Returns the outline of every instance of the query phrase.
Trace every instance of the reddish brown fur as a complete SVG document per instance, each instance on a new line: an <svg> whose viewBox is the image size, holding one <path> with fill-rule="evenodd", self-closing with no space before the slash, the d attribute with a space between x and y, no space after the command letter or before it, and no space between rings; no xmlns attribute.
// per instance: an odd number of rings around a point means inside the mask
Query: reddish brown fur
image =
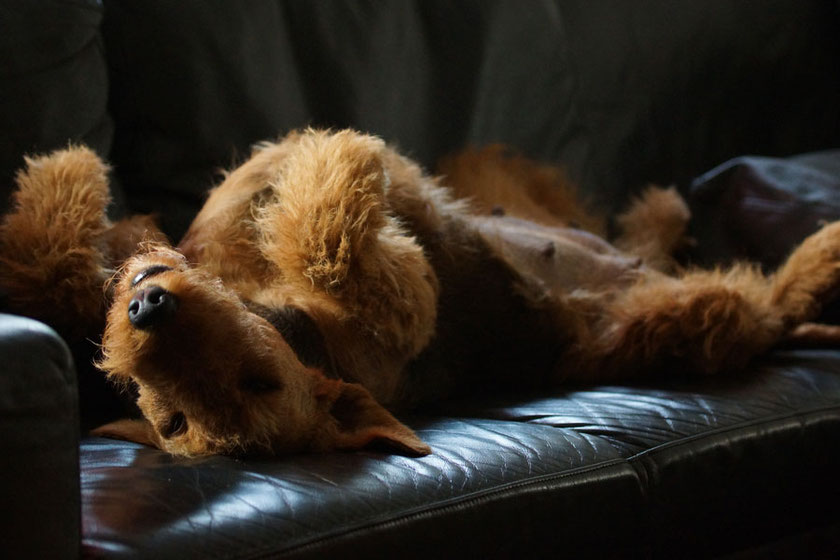
<svg viewBox="0 0 840 560"><path fill-rule="evenodd" d="M454 157L446 158L439 163L439 170L457 198L471 199L473 211L478 214L489 215L502 211L514 216L548 226L559 227L581 227L603 237L606 233L604 220L588 211L581 202L575 188L562 169L554 166L542 165L510 151L502 145L492 145L481 149L468 149Z"/></svg>
<svg viewBox="0 0 840 560"><path fill-rule="evenodd" d="M380 140L348 133L331 135L291 134L283 143L260 147L249 161L229 175L220 187L214 190L180 245L185 255L222 280L244 300L272 308L294 305L313 317L326 338L329 352L340 365L343 378L363 384L386 402L397 388L399 370L427 344L435 328L437 288L436 278L420 247L395 216L386 210L383 158L392 156ZM394 162L412 179L422 179L418 169L415 175L407 162ZM391 181L388 193L399 192L401 185Z"/></svg>
<svg viewBox="0 0 840 560"><path fill-rule="evenodd" d="M624 229L614 246L597 237L602 221L586 214L559 172L493 148L447 161L445 169L460 199L378 139L348 131L335 133L307 130L261 146L214 190L177 250L151 243L124 264L117 281L103 341L103 367L112 378L137 384L146 421L112 423L99 433L132 438L184 455L358 448L378 439L409 453L424 454L430 449L383 407L530 382L551 371L551 381L617 379L677 365L704 375L737 368L816 316L823 301L834 296L840 284L840 223L829 225L804 242L776 274L768 276L746 263L724 270L673 272L669 254L683 240L688 212L674 190L647 190L616 222ZM130 306L153 287L178 301L177 309L151 326L136 326L126 313ZM89 251L107 237L100 198L85 207L93 234L76 233L61 242ZM98 282L107 266L95 250L98 266L82 283ZM306 363L313 349L325 355L325 371ZM78 182L104 185L100 174ZM512 364L520 373L518 380L508 378ZM585 229L560 227L574 222Z"/></svg>
<svg viewBox="0 0 840 560"><path fill-rule="evenodd" d="M687 226L690 218L690 211L685 203L673 187L666 189L648 187L639 198L635 199L628 210L617 217L616 222L622 233L613 243L620 250L641 256L648 266L664 271L675 271L676 265L672 255L690 241L686 237Z"/></svg>
<svg viewBox="0 0 840 560"><path fill-rule="evenodd" d="M129 260L122 272L105 334L103 367L117 380L136 383L139 391L138 403L152 429L145 429L145 441L177 454L195 455L305 449L354 448L377 437L389 437L417 453L427 452L427 447L375 403L368 392L358 386L327 379L319 372L303 366L275 328L262 318L248 311L237 296L204 270L190 267L180 253L165 247L148 247L146 251ZM154 277L154 283L179 296L180 304L174 319L152 331L126 328L125 311L132 292L131 281L151 263L173 268ZM175 410L189 418L189 431L177 438L163 437ZM335 412L336 407L352 410L359 417L354 426L342 430L342 417ZM263 392L254 389L254 381L270 383L279 390ZM100 433L124 433L124 423ZM393 420L391 425L383 425L382 418Z"/></svg>
<svg viewBox="0 0 840 560"><path fill-rule="evenodd" d="M103 288L114 267L133 253L139 240L148 238L163 241L163 237L148 217L137 217L112 225L104 212L110 200L107 179L107 167L89 148L73 147L46 156L26 159L26 168L17 174L12 211L5 216L0 227L0 289L7 295L9 309L47 322L72 341L101 332L107 301Z"/></svg>

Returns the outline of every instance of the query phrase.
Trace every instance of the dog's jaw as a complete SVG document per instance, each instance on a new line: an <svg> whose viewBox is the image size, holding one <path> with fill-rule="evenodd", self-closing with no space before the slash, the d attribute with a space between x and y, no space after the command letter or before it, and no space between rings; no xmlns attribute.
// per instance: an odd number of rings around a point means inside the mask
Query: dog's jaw
<svg viewBox="0 0 840 560"><path fill-rule="evenodd" d="M195 455L231 452L256 446L271 448L280 435L275 427L284 423L295 433L305 432L303 419L310 415L298 405L308 400L286 397L286 391L300 393L313 392L306 385L307 378L312 377L272 326L259 317L247 311L240 301L216 281L188 267L176 252L164 247L130 260L116 288L103 342L104 358L100 365L112 377L136 383L140 394L138 404L165 448L174 454ZM178 309L159 323L138 323L132 314L140 297L151 290L161 290L178 303ZM186 427L173 433L167 428L175 414L184 414ZM296 442L282 442L292 447Z"/></svg>
<svg viewBox="0 0 840 560"><path fill-rule="evenodd" d="M148 423L149 438L143 439L173 454L191 456L215 454L265 454L359 448L377 439L392 443L398 450L418 456L430 452L427 446L379 405L365 388L326 378L320 371L304 366L279 332L269 322L248 310L235 294L225 289L219 281L189 267L176 251L162 247L129 260L116 287L103 340L103 359L99 365L113 378L137 384L139 396L138 404ZM153 288L162 290L178 301L177 310L160 322L149 325L132 322L130 310L138 295Z"/></svg>

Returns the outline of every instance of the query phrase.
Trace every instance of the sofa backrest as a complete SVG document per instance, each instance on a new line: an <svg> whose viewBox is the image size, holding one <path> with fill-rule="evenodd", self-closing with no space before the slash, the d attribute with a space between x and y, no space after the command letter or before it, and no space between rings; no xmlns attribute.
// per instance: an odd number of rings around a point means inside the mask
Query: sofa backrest
<svg viewBox="0 0 840 560"><path fill-rule="evenodd" d="M840 24L837 2L825 0L718 0L679 4L662 0L529 0L395 0L391 1L213 0L105 0L102 36L108 67L109 106L115 129L109 156L133 210L161 212L166 230L177 240L221 170L244 159L253 143L308 125L355 128L379 134L431 168L439 157L468 144L505 142L536 158L564 164L589 196L608 205L621 205L628 193L650 181L682 183L732 156L744 154L781 155L840 145ZM74 123L83 112L68 104L40 125L54 135L88 139L95 122ZM54 78L97 108L101 105L103 83L72 72ZM1 114L31 117L25 89L12 89L18 100L2 100ZM51 139L4 144L16 150L49 147ZM93 138L104 149L108 135ZM13 158L4 153L4 171ZM95 20L86 29L95 37Z"/></svg>
<svg viewBox="0 0 840 560"><path fill-rule="evenodd" d="M33 2L29 0L4 0L0 5L0 211L6 207L15 171L23 166L23 155L38 153L64 147L70 142L84 142L106 156L110 152L114 127L107 111L108 81L106 60L99 30L103 14L102 2L95 0L53 0L46 2Z"/></svg>

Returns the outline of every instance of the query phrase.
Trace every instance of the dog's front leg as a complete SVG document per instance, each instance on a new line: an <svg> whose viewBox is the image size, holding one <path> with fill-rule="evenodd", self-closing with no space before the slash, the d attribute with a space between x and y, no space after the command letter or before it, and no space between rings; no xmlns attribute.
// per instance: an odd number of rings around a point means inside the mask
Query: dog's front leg
<svg viewBox="0 0 840 560"><path fill-rule="evenodd" d="M438 287L436 277L421 248L391 213L384 198L389 177L383 163L384 144L377 139L348 132L331 135L312 133L284 141L300 144L284 151L284 168L273 184L273 195L255 214L260 251L279 271L279 288L287 302L303 306L319 326L345 372L367 384L366 377L382 376L375 369L396 370L426 346L434 331Z"/></svg>

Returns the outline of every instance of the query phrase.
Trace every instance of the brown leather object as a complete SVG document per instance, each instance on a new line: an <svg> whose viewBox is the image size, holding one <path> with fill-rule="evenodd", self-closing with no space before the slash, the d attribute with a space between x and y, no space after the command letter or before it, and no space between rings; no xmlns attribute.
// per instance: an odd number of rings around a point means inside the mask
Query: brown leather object
<svg viewBox="0 0 840 560"><path fill-rule="evenodd" d="M744 258L757 261L767 268L775 268L787 256L794 246L827 222L840 219L840 149L783 159L760 157L740 157L729 161L702 175L692 183L688 195L692 216L692 232L697 241L694 257L700 262L706 264L723 262Z"/></svg>

